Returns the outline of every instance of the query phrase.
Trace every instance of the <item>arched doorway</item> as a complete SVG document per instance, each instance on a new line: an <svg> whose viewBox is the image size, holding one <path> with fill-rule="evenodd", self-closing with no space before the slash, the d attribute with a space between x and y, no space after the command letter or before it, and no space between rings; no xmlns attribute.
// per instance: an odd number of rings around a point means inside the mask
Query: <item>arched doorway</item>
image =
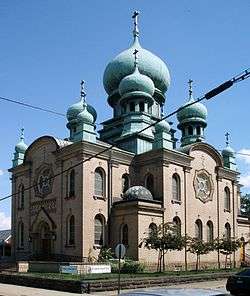
<svg viewBox="0 0 250 296"><path fill-rule="evenodd" d="M49 225L45 222L44 222L40 224L40 232L39 230L40 238L40 253L47 257L48 256L51 254L51 235Z"/></svg>

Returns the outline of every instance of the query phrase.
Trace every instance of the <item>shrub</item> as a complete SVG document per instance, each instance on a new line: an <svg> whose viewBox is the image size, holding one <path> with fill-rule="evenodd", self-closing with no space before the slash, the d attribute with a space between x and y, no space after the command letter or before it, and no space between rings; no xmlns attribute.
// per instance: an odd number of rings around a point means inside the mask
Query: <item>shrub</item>
<svg viewBox="0 0 250 296"><path fill-rule="evenodd" d="M138 262L132 261L127 261L122 265L121 269L121 273L142 273L144 271L145 267L144 265Z"/></svg>

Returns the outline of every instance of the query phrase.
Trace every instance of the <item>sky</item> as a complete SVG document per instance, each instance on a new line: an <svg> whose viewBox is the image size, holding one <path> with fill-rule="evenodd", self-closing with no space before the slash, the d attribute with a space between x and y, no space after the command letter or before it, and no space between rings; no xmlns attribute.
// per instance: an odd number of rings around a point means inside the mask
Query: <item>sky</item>
<svg viewBox="0 0 250 296"><path fill-rule="evenodd" d="M97 109L99 123L111 117L112 111L107 102L107 97L102 82L103 73L108 62L124 49L128 48L132 41L132 14L135 9L140 11L139 21L140 39L141 45L163 59L169 68L171 79L171 85L166 95L165 114L169 113L182 105L188 98L188 86L187 82L190 78L194 80L194 96L198 97L219 84L250 67L250 58L249 51L250 45L249 22L250 0L211 0L207 1L193 0L172 1L168 0L147 1L137 0L42 0L0 0L0 96L51 109L61 113L66 113L68 107L79 99L79 84L81 79L86 80L87 101ZM38 136L51 135L63 138L68 137L66 118L34 110L0 100L0 198L10 193L10 175L7 170L11 165L15 145L18 141L21 127L25 127L26 144L31 144ZM229 132L231 136L231 145L236 151L250 154L249 114L250 106L249 98L250 79L239 83L210 101L205 102L208 112L208 126L206 130L206 141L221 151L225 145L225 133ZM237 155L237 160L244 192L250 192L250 157ZM10 228L10 198L0 203L0 229ZM176 127L176 117L170 119Z"/></svg>

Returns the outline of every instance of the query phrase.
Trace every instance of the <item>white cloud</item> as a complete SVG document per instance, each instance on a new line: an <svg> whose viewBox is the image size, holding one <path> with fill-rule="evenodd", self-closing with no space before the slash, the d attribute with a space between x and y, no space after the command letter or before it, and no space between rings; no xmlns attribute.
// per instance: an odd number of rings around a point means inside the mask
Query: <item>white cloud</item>
<svg viewBox="0 0 250 296"><path fill-rule="evenodd" d="M11 217L6 216L4 212L0 212L0 230L10 229L11 227Z"/></svg>
<svg viewBox="0 0 250 296"><path fill-rule="evenodd" d="M244 175L246 176L241 176L240 179L240 184L241 184L245 187L250 188L250 175Z"/></svg>
<svg viewBox="0 0 250 296"><path fill-rule="evenodd" d="M242 149L239 151L238 152L237 157L241 160L247 164L249 164L250 166L250 149L242 148L244 149Z"/></svg>
<svg viewBox="0 0 250 296"><path fill-rule="evenodd" d="M1 177L4 173L4 172L1 168L0 170L0 175Z"/></svg>

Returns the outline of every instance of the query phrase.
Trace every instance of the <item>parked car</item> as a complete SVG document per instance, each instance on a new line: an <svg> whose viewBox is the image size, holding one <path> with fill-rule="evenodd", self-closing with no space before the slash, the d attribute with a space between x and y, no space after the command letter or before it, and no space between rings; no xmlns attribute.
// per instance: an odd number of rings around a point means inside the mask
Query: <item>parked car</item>
<svg viewBox="0 0 250 296"><path fill-rule="evenodd" d="M226 288L231 294L235 296L240 295L250 295L250 268L247 268L240 272L235 274L235 275L230 276L227 281Z"/></svg>
<svg viewBox="0 0 250 296"><path fill-rule="evenodd" d="M178 288L180 289L172 288L159 288L157 289L148 290L134 291L120 294L120 295L125 296L224 296L229 295L217 290L205 289L188 289Z"/></svg>

